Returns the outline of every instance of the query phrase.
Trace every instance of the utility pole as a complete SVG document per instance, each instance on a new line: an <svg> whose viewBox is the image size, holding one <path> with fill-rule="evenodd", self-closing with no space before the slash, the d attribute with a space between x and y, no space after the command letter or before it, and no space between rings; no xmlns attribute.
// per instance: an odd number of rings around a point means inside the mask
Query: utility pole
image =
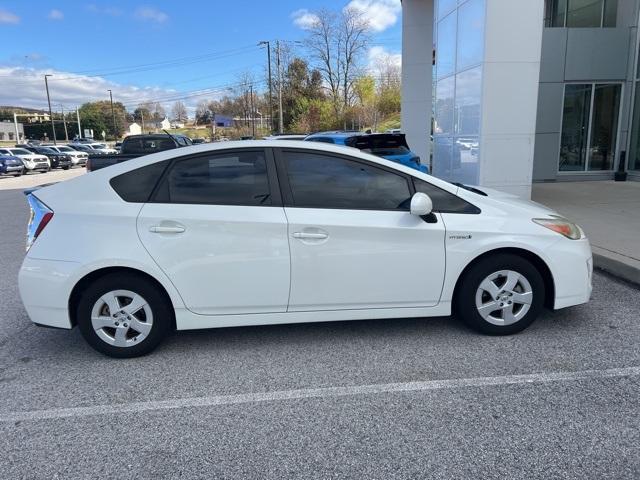
<svg viewBox="0 0 640 480"><path fill-rule="evenodd" d="M269 99L269 111L270 129L272 133L274 129L273 106L272 83L271 60L271 54L270 41L260 41L257 46L266 45L267 50L268 72L268 77Z"/></svg>
<svg viewBox="0 0 640 480"><path fill-rule="evenodd" d="M76 113L78 129L78 138L82 138L82 134L81 127L79 111L78 107L76 107Z"/></svg>
<svg viewBox="0 0 640 480"><path fill-rule="evenodd" d="M144 114L142 109L140 109L141 121L141 133L145 134L144 133L145 129L144 122Z"/></svg>
<svg viewBox="0 0 640 480"><path fill-rule="evenodd" d="M110 95L110 101L112 117L114 136L115 137L117 137L117 129L115 116L113 104L112 91L110 88L108 91Z"/></svg>
<svg viewBox="0 0 640 480"><path fill-rule="evenodd" d="M48 103L48 106L50 117L52 128L53 137L54 145L57 145L57 141L56 136L54 120L52 113L48 83L48 77L53 76L52 74L45 74L44 77Z"/></svg>
<svg viewBox="0 0 640 480"><path fill-rule="evenodd" d="M255 110L254 103L253 90L253 86L251 83L250 88L250 105L251 113L252 133L253 138L255 139L256 134L255 121Z"/></svg>
<svg viewBox="0 0 640 480"><path fill-rule="evenodd" d="M211 119L212 127L212 142L215 141L216 129L216 115L215 111L211 111L211 115L212 121Z"/></svg>
<svg viewBox="0 0 640 480"><path fill-rule="evenodd" d="M64 108L63 104L60 104L62 116L64 127L65 134L65 138L68 143L69 139L66 121L65 117Z"/></svg>
<svg viewBox="0 0 640 480"><path fill-rule="evenodd" d="M20 143L19 131L17 119L17 115L15 111L13 113L14 118L14 122L15 136L16 143Z"/></svg>
<svg viewBox="0 0 640 480"><path fill-rule="evenodd" d="M283 112L282 89L282 74L281 70L280 47L280 43L278 39L276 42L276 61L277 65L278 85L278 91L279 113L279 118L278 133L283 134Z"/></svg>

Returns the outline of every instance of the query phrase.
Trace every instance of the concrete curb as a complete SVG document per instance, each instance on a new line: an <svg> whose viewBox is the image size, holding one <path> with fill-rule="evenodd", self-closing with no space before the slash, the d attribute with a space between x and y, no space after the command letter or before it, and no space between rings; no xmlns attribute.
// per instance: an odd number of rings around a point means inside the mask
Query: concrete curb
<svg viewBox="0 0 640 480"><path fill-rule="evenodd" d="M594 267L608 273L613 276L621 279L640 287L640 269L634 266L612 257L593 252Z"/></svg>

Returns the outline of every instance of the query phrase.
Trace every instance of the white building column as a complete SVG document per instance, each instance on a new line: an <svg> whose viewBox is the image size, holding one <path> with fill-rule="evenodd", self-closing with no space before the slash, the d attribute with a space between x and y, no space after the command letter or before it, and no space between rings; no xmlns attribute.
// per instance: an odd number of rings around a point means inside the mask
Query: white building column
<svg viewBox="0 0 640 480"><path fill-rule="evenodd" d="M418 155L424 164L429 164L430 150L430 139L432 108L432 60L434 0L403 0L402 31L402 85L401 122L402 130L406 135L408 144L412 151Z"/></svg>

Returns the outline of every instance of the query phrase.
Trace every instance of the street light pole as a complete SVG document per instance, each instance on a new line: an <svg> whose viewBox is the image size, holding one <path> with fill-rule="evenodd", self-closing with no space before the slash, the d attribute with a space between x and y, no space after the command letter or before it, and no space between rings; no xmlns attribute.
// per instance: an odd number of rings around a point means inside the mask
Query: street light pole
<svg viewBox="0 0 640 480"><path fill-rule="evenodd" d="M282 74L281 70L280 47L280 43L277 39L276 44L276 61L277 65L278 85L278 91L279 113L279 120L278 131L281 135L283 132L283 111L282 88Z"/></svg>
<svg viewBox="0 0 640 480"><path fill-rule="evenodd" d="M114 133L114 137L117 137L117 131L116 122L113 104L112 91L110 88L108 91L110 95L110 101L112 117L113 129Z"/></svg>
<svg viewBox="0 0 640 480"><path fill-rule="evenodd" d="M80 119L79 110L77 106L76 109L76 113L78 129L78 139L82 138L81 124Z"/></svg>
<svg viewBox="0 0 640 480"><path fill-rule="evenodd" d="M53 137L54 145L57 145L57 141L56 137L54 119L52 113L48 83L48 77L53 76L52 74L45 74L44 77L47 96L48 106L50 117L52 128Z"/></svg>
<svg viewBox="0 0 640 480"><path fill-rule="evenodd" d="M253 86L251 83L250 88L250 103L251 115L252 131L252 135L255 140L256 133L255 118L254 98L253 93Z"/></svg>
<svg viewBox="0 0 640 480"><path fill-rule="evenodd" d="M65 138L68 143L69 139L66 121L65 117L64 108L63 104L60 104L62 116L64 127L65 134Z"/></svg>
<svg viewBox="0 0 640 480"><path fill-rule="evenodd" d="M267 50L268 72L268 77L269 99L269 112L270 128L273 133L274 128L273 107L272 83L271 60L271 54L270 41L262 41L258 43L259 46L266 45Z"/></svg>

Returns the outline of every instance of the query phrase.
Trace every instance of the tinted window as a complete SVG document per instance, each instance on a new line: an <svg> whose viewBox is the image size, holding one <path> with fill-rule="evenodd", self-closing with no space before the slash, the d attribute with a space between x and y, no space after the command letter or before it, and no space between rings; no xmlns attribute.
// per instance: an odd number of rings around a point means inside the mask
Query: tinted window
<svg viewBox="0 0 640 480"><path fill-rule="evenodd" d="M288 177L295 207L392 210L408 210L411 196L408 182L404 177L364 163L320 154L300 152L283 152L288 173Z"/></svg>
<svg viewBox="0 0 640 480"><path fill-rule="evenodd" d="M237 152L191 158L179 161L175 163L165 177L155 202L168 203L210 204L223 205L271 205L271 200L267 172L266 161L263 152Z"/></svg>
<svg viewBox="0 0 640 480"><path fill-rule="evenodd" d="M328 143L332 144L335 143L333 139L328 137L312 137L314 138L309 138L306 140L311 141L323 143Z"/></svg>
<svg viewBox="0 0 640 480"><path fill-rule="evenodd" d="M126 139L123 143L123 148L127 153L136 154L136 153L143 154L162 151L175 148L175 142L169 137L164 138L160 137L150 138L143 138L139 137L137 138Z"/></svg>
<svg viewBox="0 0 640 480"><path fill-rule="evenodd" d="M480 213L479 209L471 204L453 194L452 194L429 183L418 179L414 179L414 184L416 192L421 192L427 194L431 199L433 203L433 211L444 213Z"/></svg>
<svg viewBox="0 0 640 480"><path fill-rule="evenodd" d="M170 161L166 160L133 170L115 177L111 179L110 184L122 199L128 202L137 203L143 203L148 201L152 193L155 186L169 162Z"/></svg>

